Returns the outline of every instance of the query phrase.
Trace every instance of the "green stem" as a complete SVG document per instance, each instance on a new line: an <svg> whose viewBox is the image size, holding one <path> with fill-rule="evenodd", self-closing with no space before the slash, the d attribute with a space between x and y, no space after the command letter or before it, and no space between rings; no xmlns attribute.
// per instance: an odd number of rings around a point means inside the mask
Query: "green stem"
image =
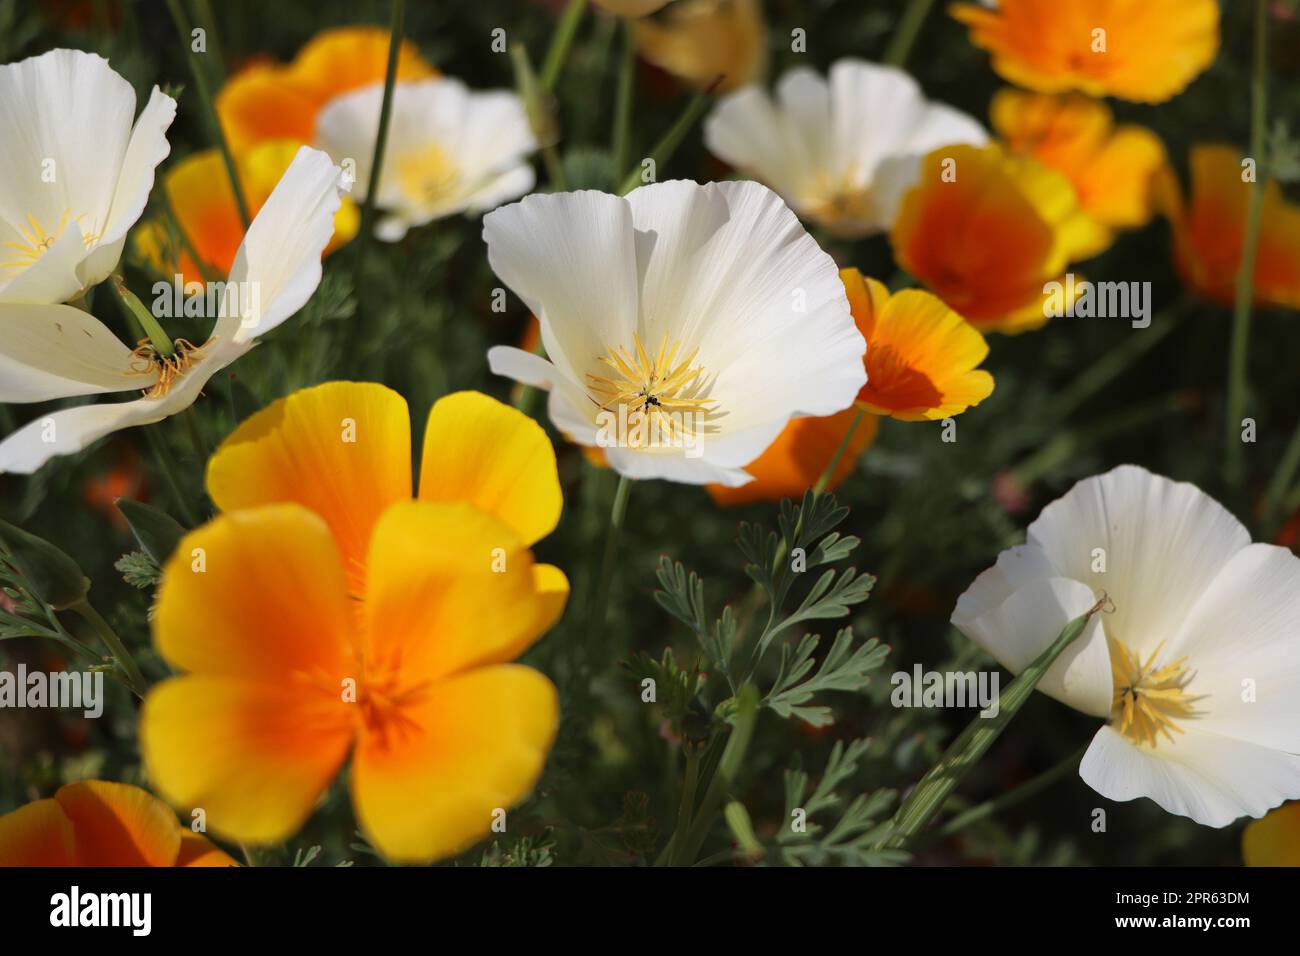
<svg viewBox="0 0 1300 956"><path fill-rule="evenodd" d="M135 661L111 626L87 600L84 599L68 608L77 613L91 625L107 647L126 677L128 685L137 697L143 698L147 685L145 680Z"/></svg>
<svg viewBox="0 0 1300 956"><path fill-rule="evenodd" d="M167 0L167 4L183 45L188 49L190 67L204 112L223 160L243 227L247 230L251 220L233 157L215 108L213 96L205 69L193 47L191 36L191 28L179 0Z"/></svg>
<svg viewBox="0 0 1300 956"><path fill-rule="evenodd" d="M820 496L828 485L839 465L848 447L853 436L866 414L865 409L858 407L855 416L840 442L834 454L813 487L814 495Z"/></svg>
<svg viewBox="0 0 1300 956"><path fill-rule="evenodd" d="M174 343L143 303L127 288L120 274L113 274L108 283L124 313L133 325L137 334L148 339L158 353L165 357L172 356L175 350Z"/></svg>
<svg viewBox="0 0 1300 956"><path fill-rule="evenodd" d="M224 56L218 33L215 28L215 20L210 0L194 0L196 11L196 20L200 27L205 30L212 67L212 75L219 87L225 79Z"/></svg>
<svg viewBox="0 0 1300 956"><path fill-rule="evenodd" d="M656 178L658 174L658 168L669 160L687 133L703 115L713 101L712 93L723 78L720 74L706 90L694 96L683 113L674 124L657 143L648 158L653 160ZM642 165L638 163L626 176L619 189L619 195L625 195L642 184Z"/></svg>
<svg viewBox="0 0 1300 956"><path fill-rule="evenodd" d="M745 685L737 696L732 730L708 788L687 834L684 845L675 848L674 856L680 861L680 865L690 865L696 860L714 822L738 774L751 741L758 713L758 694L754 685Z"/></svg>
<svg viewBox="0 0 1300 956"><path fill-rule="evenodd" d="M626 475L620 475L611 510L610 520L596 586L593 595L588 617L587 646L589 655L595 648L597 639L605 624L607 607L619 542L625 518L627 504L632 482Z"/></svg>
<svg viewBox="0 0 1300 956"><path fill-rule="evenodd" d="M155 463L161 473L185 525L194 528L198 523L172 467L169 454L157 432L153 427L147 426L142 429L149 445Z"/></svg>
<svg viewBox="0 0 1300 956"><path fill-rule="evenodd" d="M1236 489L1242 481L1244 466L1244 446L1239 432L1245 410L1250 327L1252 312L1253 284L1258 249L1263 197L1267 175L1267 161L1265 144L1267 95L1267 0L1256 0L1255 8L1250 149L1256 164L1256 178L1251 185L1241 262L1236 278L1236 289L1229 359L1225 430L1226 449L1225 462L1225 477L1230 487Z"/></svg>
<svg viewBox="0 0 1300 956"><path fill-rule="evenodd" d="M1016 788L959 814L927 834L918 844L928 845L954 835L972 825L996 815L1047 789L1072 771L1076 771L1088 745L1083 745L1053 767Z"/></svg>
<svg viewBox="0 0 1300 956"><path fill-rule="evenodd" d="M1032 694L1039 681L1064 650L1082 634L1091 618L1109 605L1109 599L1104 595L1093 607L1067 624L1054 641L1023 670L1000 695L997 716L974 718L948 748L935 766L926 774L899 808L882 842L885 847L907 849L944 805L953 791L981 758Z"/></svg>
<svg viewBox="0 0 1300 956"><path fill-rule="evenodd" d="M566 59L571 45L586 8L587 0L569 0L568 5L563 13L554 33L544 61L540 77L541 87L548 92L553 91Z"/></svg>
<svg viewBox="0 0 1300 956"><path fill-rule="evenodd" d="M886 65L901 67L905 63L923 24L935 0L910 0L888 47L883 61Z"/></svg>
<svg viewBox="0 0 1300 956"><path fill-rule="evenodd" d="M614 175L626 168L629 148L630 128L635 81L635 45L631 21L624 20L621 24L623 44L619 67L615 114L611 146L612 160L611 164Z"/></svg>
<svg viewBox="0 0 1300 956"><path fill-rule="evenodd" d="M1281 509L1287 492L1293 485L1297 471L1300 467L1300 423L1299 421L1285 449L1280 463L1273 475L1266 490L1261 511L1261 524L1265 537L1271 537L1279 521Z"/></svg>
<svg viewBox="0 0 1300 956"><path fill-rule="evenodd" d="M686 763L676 825L667 847L667 864L673 866L682 866L686 839L691 825L698 785L700 762L700 749L689 742L686 746Z"/></svg>

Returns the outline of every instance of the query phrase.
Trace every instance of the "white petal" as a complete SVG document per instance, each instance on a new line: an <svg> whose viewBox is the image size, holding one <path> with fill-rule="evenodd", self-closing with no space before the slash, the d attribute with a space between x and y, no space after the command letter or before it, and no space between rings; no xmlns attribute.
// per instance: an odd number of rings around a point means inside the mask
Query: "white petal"
<svg viewBox="0 0 1300 956"><path fill-rule="evenodd" d="M754 478L742 469L721 467L703 458L689 458L677 450L665 450L658 452L640 451L621 447L605 448L606 457L611 467L621 474L634 479L662 479L689 484L719 483L731 488L751 482Z"/></svg>
<svg viewBox="0 0 1300 956"><path fill-rule="evenodd" d="M911 135L924 119L926 103L915 80L903 70L856 59L840 59L830 69L830 83L834 106L834 148L840 167L862 186L868 183L880 162L904 149Z"/></svg>
<svg viewBox="0 0 1300 956"><path fill-rule="evenodd" d="M1285 548L1254 543L1235 553L1194 604L1179 634L1170 641L1165 657L1170 660L1187 657L1187 666L1195 672L1188 693L1207 696L1194 706L1205 715L1194 722L1196 728L1300 754L1300 559Z"/></svg>
<svg viewBox="0 0 1300 956"><path fill-rule="evenodd" d="M1090 609L1097 601L1091 589L1077 581L1056 577L1030 581L1013 592L1004 602L973 617L952 618L954 625L1014 674L1018 674L1056 639L1068 623ZM1039 682L1037 689L1084 713L1104 718L1110 714L1113 686L1103 615L1097 614L1088 622L1083 633L1064 651Z"/></svg>
<svg viewBox="0 0 1300 956"><path fill-rule="evenodd" d="M706 119L704 125L705 144L711 153L769 185L792 202L798 202L798 194L807 174L807 156L788 133L788 122L764 90L751 85L721 98Z"/></svg>
<svg viewBox="0 0 1300 956"><path fill-rule="evenodd" d="M86 254L82 234L76 222L70 222L61 235L30 265L10 275L9 281L0 286L0 302L41 304L62 303L76 297L82 289L79 269ZM0 247L1 262L0 271L12 268L21 261L21 254L11 246ZM0 223L0 242L13 243L24 246L29 245L29 238Z"/></svg>
<svg viewBox="0 0 1300 956"><path fill-rule="evenodd" d="M1233 515L1193 485L1175 482L1134 466L1121 466L1103 475L1080 481L1064 496L1046 507L1028 530L1028 540L1039 545L1060 573L1108 594L1116 607L1105 623L1109 634L1137 652L1150 653L1160 642L1174 639L1192 607L1233 555L1251 542L1247 531ZM1092 570L1103 556L1105 572Z"/></svg>
<svg viewBox="0 0 1300 956"><path fill-rule="evenodd" d="M497 346L489 349L487 356L490 370L495 374L511 378L518 382L544 390L550 391L554 386L559 374L554 365L540 355L510 346Z"/></svg>
<svg viewBox="0 0 1300 956"><path fill-rule="evenodd" d="M571 380L582 383L585 370L613 345L630 345L637 317L637 261L634 247L631 206L623 199L593 190L545 195L533 194L519 202L496 209L483 218L483 234L490 264L497 276L521 298L541 323L542 339L549 359Z"/></svg>
<svg viewBox="0 0 1300 956"><path fill-rule="evenodd" d="M517 198L530 192L535 185L536 175L532 165L525 162L512 167L488 180L476 191L466 197L465 204L467 212L476 213L495 208L503 203Z"/></svg>
<svg viewBox="0 0 1300 956"><path fill-rule="evenodd" d="M80 309L64 305L0 305L0 402L36 402L74 396L149 388L157 379L156 371L142 370L141 361L100 321Z"/></svg>
<svg viewBox="0 0 1300 956"><path fill-rule="evenodd" d="M1147 796L1168 812L1188 817L1205 826L1222 827L1245 815L1258 817L1288 799L1300 797L1300 756L1237 740L1189 729L1171 743L1164 740L1154 749L1137 747L1109 726L1100 729L1081 762L1080 777L1102 796L1121 802Z"/></svg>
<svg viewBox="0 0 1300 956"><path fill-rule="evenodd" d="M166 395L125 402L92 404L57 411L30 422L0 442L0 473L31 474L53 457L79 452L107 435L131 427L153 424L179 412L192 405L211 376L246 352L251 346L245 345L209 346L207 354L176 383Z"/></svg>
<svg viewBox="0 0 1300 956"><path fill-rule="evenodd" d="M981 573L959 598L952 615L951 624L965 632L966 625L985 613L998 607L1017 590L1029 583L1061 575L1041 549L1032 543L1012 547L1000 553L994 566Z"/></svg>
<svg viewBox="0 0 1300 956"><path fill-rule="evenodd" d="M316 290L322 275L321 256L333 233L335 215L341 205L340 171L323 152L304 146L299 149L294 159L253 220L236 255L228 280L240 290L237 310L226 297L214 335L220 340L230 340L241 345L269 332L299 310Z"/></svg>

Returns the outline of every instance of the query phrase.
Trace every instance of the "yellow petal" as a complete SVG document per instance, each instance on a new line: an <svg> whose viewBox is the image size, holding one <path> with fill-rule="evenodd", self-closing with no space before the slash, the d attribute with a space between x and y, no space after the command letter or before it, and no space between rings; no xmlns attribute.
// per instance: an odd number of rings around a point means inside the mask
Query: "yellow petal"
<svg viewBox="0 0 1300 956"><path fill-rule="evenodd" d="M507 811L529 793L538 778L555 735L558 719L558 697L551 682L534 670L516 665L499 665L475 670L434 684L420 703L403 709L401 718L360 736L350 774L353 800L363 831L384 856L398 862L426 862L455 854L490 833L494 816Z"/></svg>
<svg viewBox="0 0 1300 956"><path fill-rule="evenodd" d="M567 597L567 582L556 568L538 572L530 554L510 528L493 516L466 504L407 502L390 507L376 526L369 559L369 576L364 609L366 617L365 657L368 672L377 681L388 681L398 692L471 667L509 660L536 640L554 620Z"/></svg>
<svg viewBox="0 0 1300 956"><path fill-rule="evenodd" d="M419 497L423 501L466 502L496 516L513 529L525 545L531 545L554 530L561 514L562 500L554 450L543 429L530 417L481 393L468 391L451 394L433 404L425 431Z"/></svg>
<svg viewBox="0 0 1300 956"><path fill-rule="evenodd" d="M358 704L344 701L341 691L300 681L261 683L237 678L189 675L166 680L148 692L140 718L140 746L148 772L159 793L182 810L203 809L210 832L241 842L264 843L285 840L301 826L342 765L351 742Z"/></svg>
<svg viewBox="0 0 1300 956"><path fill-rule="evenodd" d="M181 843L180 828L175 816L163 802L141 788L114 782L93 780L66 785L55 794L55 799L73 825L78 866L102 867L142 866L167 867L174 865Z"/></svg>
<svg viewBox="0 0 1300 956"><path fill-rule="evenodd" d="M1247 866L1294 867L1300 866L1300 802L1291 802L1271 810L1263 817L1247 824L1242 834L1242 849L1243 861Z"/></svg>
<svg viewBox="0 0 1300 956"><path fill-rule="evenodd" d="M636 46L641 55L648 61L696 88L708 88L718 77L722 78L716 89L720 93L737 89L758 79L766 68L766 27L758 0L677 0L660 20L639 20L634 24Z"/></svg>
<svg viewBox="0 0 1300 956"><path fill-rule="evenodd" d="M342 566L328 528L318 516L295 504L267 506L225 514L186 536L165 568L154 619L155 643L161 655L177 668L214 675L237 676L285 687L289 681L334 681L350 671L350 610Z"/></svg>
<svg viewBox="0 0 1300 956"><path fill-rule="evenodd" d="M334 382L297 391L251 417L224 441L209 463L206 483L213 502L226 511L275 502L297 502L321 516L329 526L343 556L353 594L360 595L364 589L365 560L372 529L380 514L392 503L411 498L410 425L407 403L397 392L373 383Z"/></svg>

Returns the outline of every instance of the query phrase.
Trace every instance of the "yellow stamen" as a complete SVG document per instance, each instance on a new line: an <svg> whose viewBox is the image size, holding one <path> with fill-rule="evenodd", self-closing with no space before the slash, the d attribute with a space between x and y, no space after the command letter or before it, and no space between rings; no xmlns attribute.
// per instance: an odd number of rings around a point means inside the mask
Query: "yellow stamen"
<svg viewBox="0 0 1300 956"><path fill-rule="evenodd" d="M1174 733L1183 733L1176 721L1195 718L1201 715L1191 706L1206 696L1192 696L1185 690L1195 675L1185 667L1186 657L1160 666L1156 664L1164 645L1159 644L1145 661L1119 641L1111 640L1110 645L1114 692L1111 722L1119 731L1139 745L1155 747L1162 735L1172 743Z"/></svg>
<svg viewBox="0 0 1300 956"><path fill-rule="evenodd" d="M402 157L397 162L398 180L403 193L422 205L433 205L447 198L454 190L460 178L460 171L451 160L445 151L436 145L431 145L422 150Z"/></svg>
<svg viewBox="0 0 1300 956"><path fill-rule="evenodd" d="M72 216L69 210L65 210L53 231L47 232L34 215L28 213L26 224L15 227L22 241L0 242L0 248L9 250L8 257L0 262L0 271L10 274L20 272L31 266L60 238L70 221L81 221L85 215ZM98 234L83 234L83 244L88 248L98 241Z"/></svg>
<svg viewBox="0 0 1300 956"><path fill-rule="evenodd" d="M684 436L692 436L698 431L695 422L716 413L716 403L701 394L707 387L702 367L693 365L698 348L679 361L680 343L669 344L666 335L652 358L639 337L634 335L634 356L624 346L612 347L598 360L611 369L610 377L587 373L588 389L593 402L603 411L625 408L630 422L634 415L649 415L667 437L674 437L679 430Z"/></svg>
<svg viewBox="0 0 1300 956"><path fill-rule="evenodd" d="M166 395L180 378L205 355L204 349L215 340L209 340L203 347L196 346L184 339L174 339L174 352L170 355L162 355L148 339L142 339L132 353L136 360L130 368L134 374L146 375L156 371L159 377L152 386L144 391L145 398L156 398Z"/></svg>

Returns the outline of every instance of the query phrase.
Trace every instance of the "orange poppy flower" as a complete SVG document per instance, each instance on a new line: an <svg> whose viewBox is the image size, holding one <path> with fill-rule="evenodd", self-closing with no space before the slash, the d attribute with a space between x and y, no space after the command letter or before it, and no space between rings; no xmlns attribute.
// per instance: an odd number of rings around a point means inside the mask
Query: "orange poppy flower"
<svg viewBox="0 0 1300 956"><path fill-rule="evenodd" d="M938 149L924 157L919 182L904 198L890 237L897 263L978 329L1013 333L1039 327L1047 321L1043 289L1046 282L1060 280L1067 264L1093 255L1108 244L1108 234L1078 206L1073 187L1064 176L1032 158L1009 154L996 144L982 147L956 146Z"/></svg>
<svg viewBox="0 0 1300 956"><path fill-rule="evenodd" d="M868 343L864 359L869 379L860 392L856 403L870 412L906 421L939 420L959 414L990 396L995 382L989 372L976 368L989 352L982 334L936 297L922 290L908 289L892 294L876 279L864 278L858 270L850 268L841 271L854 321Z"/></svg>
<svg viewBox="0 0 1300 956"><path fill-rule="evenodd" d="M1236 276L1241 263L1251 189L1257 185L1243 181L1242 158L1232 146L1202 143L1192 148L1189 162L1191 179L1191 199L1185 203L1176 178L1170 173L1160 180L1160 204L1171 221L1175 264L1185 283L1207 297L1226 306L1234 303ZM1276 180L1267 180L1262 186L1264 191L1252 297L1255 304L1300 309L1300 205L1286 201Z"/></svg>
<svg viewBox="0 0 1300 956"><path fill-rule="evenodd" d="M145 762L161 793L177 806L205 808L210 828L245 843L278 842L298 830L350 754L351 796L363 831L387 859L421 863L456 853L488 833L495 820L530 791L539 775L559 721L556 690L542 674L510 662L553 625L567 601L568 582L558 568L534 563L528 546L554 528L561 506L554 454L542 428L520 413L476 392L456 393L435 403L426 428L418 500L412 501L410 427L406 401L381 385L341 382L298 391L249 419L222 445L208 466L208 492L227 513L187 536L164 570L153 627L159 653L182 673L149 691L139 729Z"/></svg>
<svg viewBox="0 0 1300 956"><path fill-rule="evenodd" d="M995 8L967 3L953 4L950 14L970 27L971 42L991 53L994 70L1011 83L1041 92L1081 91L1095 97L1110 96L1141 102L1161 102L1180 92L1215 60L1219 44L1219 4L1214 0L1001 0Z"/></svg>
<svg viewBox="0 0 1300 956"><path fill-rule="evenodd" d="M1291 802L1271 810L1261 818L1248 823L1242 833L1242 851L1243 861L1247 866L1290 867L1300 867L1300 802Z"/></svg>
<svg viewBox="0 0 1300 956"><path fill-rule="evenodd" d="M1112 110L1104 103L1078 94L1036 94L1007 88L996 93L990 112L992 125L1010 152L1031 156L1066 176L1074 187L1079 204L1087 214L1108 231L1137 228L1146 225L1154 215L1154 179L1168 161L1161 139L1144 127L1128 124L1114 126Z"/></svg>
<svg viewBox="0 0 1300 956"><path fill-rule="evenodd" d="M168 202L181 230L214 280L223 280L229 273L245 233L224 163L217 149L195 152L173 166L162 179ZM265 141L235 156L236 167L250 218L257 214L293 160L301 144L290 140ZM186 282L204 282L202 269L178 237L171 236L165 223L153 220L134 233L135 250L161 275L181 274ZM358 230L360 214L355 203L345 196L334 220L334 232L324 252L328 254L352 239Z"/></svg>
<svg viewBox="0 0 1300 956"><path fill-rule="evenodd" d="M290 139L305 143L314 142L317 112L331 99L344 93L385 80L390 34L386 29L370 26L352 26L323 31L302 47L290 65L263 63L252 64L230 78L216 96L216 108L231 149L238 153L266 139ZM403 41L397 65L398 81L416 80L438 75L410 41Z"/></svg>
<svg viewBox="0 0 1300 956"><path fill-rule="evenodd" d="M0 817L0 867L40 867L44 866L109 867L235 866L239 864L201 835L181 826L172 811L160 800L138 787L114 782L92 780L65 785L51 798L37 800Z"/></svg>
<svg viewBox="0 0 1300 956"><path fill-rule="evenodd" d="M698 90L709 87L720 74L723 78L716 89L719 93L734 90L757 80L766 70L766 27L758 0L676 0L661 19L639 19L634 26L636 47L644 59Z"/></svg>
<svg viewBox="0 0 1300 956"><path fill-rule="evenodd" d="M763 501L777 501L783 498L799 498L816 483L830 462L858 413L856 408L852 407L830 416L797 418L790 421L768 449L744 469L755 477L752 482L736 487L713 484L705 486L716 504L728 507ZM858 458L874 441L880 425L875 415L865 415L858 425L826 487L832 490L854 471Z"/></svg>
<svg viewBox="0 0 1300 956"><path fill-rule="evenodd" d="M646 16L666 6L669 0L594 0L596 6L614 15L632 18Z"/></svg>

